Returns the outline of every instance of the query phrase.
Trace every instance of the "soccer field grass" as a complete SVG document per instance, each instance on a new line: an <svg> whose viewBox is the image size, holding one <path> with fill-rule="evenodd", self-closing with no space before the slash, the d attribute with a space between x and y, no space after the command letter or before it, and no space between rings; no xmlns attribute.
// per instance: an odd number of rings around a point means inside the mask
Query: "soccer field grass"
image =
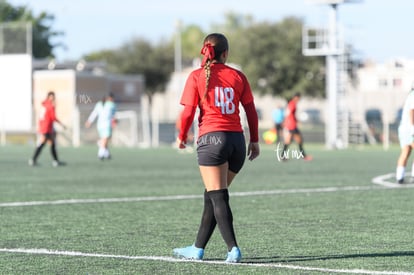
<svg viewBox="0 0 414 275"><path fill-rule="evenodd" d="M243 256L241 264L224 264L227 249L217 229L205 250L205 261L184 261L172 257L172 248L193 244L201 216L203 187L198 170L195 153L179 153L172 148L146 149L114 148L112 161L97 161L95 147L71 148L58 148L61 159L67 162L68 166L52 168L48 147L41 153L39 167L28 167L27 161L35 148L25 146L0 146L0 274L342 274L414 274L414 219L413 210L414 184L391 187L372 183L373 178L394 172L399 150L396 146L387 151L371 147L334 151L325 150L322 146L307 146L308 152L314 157L314 161L293 160L283 163L278 161L274 147L263 147L260 157L253 162L247 161L230 188L230 203L233 211L236 234ZM386 176L380 179L387 182Z"/></svg>

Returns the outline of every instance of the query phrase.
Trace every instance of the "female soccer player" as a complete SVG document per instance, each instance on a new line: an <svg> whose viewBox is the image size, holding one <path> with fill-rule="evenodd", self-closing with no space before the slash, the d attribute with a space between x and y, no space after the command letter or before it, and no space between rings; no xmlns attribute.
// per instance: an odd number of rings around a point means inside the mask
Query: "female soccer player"
<svg viewBox="0 0 414 275"><path fill-rule="evenodd" d="M284 124L285 130L284 135L284 139L283 156L284 160L287 160L289 155L287 150L293 138L298 145L302 158L307 161L312 160L312 157L307 155L306 154L303 147L303 138L301 133L297 125L297 121L296 114L297 104L300 99L300 94L296 93L293 97L288 103L287 107L286 107Z"/></svg>
<svg viewBox="0 0 414 275"><path fill-rule="evenodd" d="M259 156L258 131L258 118L255 107L254 100L250 86L244 74L237 70L225 65L229 51L228 41L224 35L216 33L212 33L205 38L201 52L203 56L201 68L194 70L187 79L180 103L185 106L181 117L182 122L180 132L177 139L178 147L184 149L187 139L187 134L193 120L197 106L200 110L199 121L199 136L197 142L197 152L199 168L205 189L204 196L204 208L197 236L194 244L187 247L173 249L174 255L181 258L201 260L204 254L204 250L217 224L221 234L227 246L227 255L226 262L241 262L241 253L236 240L233 224L233 217L229 202L228 188L234 178L243 166L246 155L246 146L239 114L239 102L243 105L246 113L249 127L250 137L247 154L250 161Z"/></svg>
<svg viewBox="0 0 414 275"><path fill-rule="evenodd" d="M283 130L283 122L285 118L285 112L284 108L280 105L279 104L272 112L272 117L274 124L274 128L276 132L276 137L279 142L283 140L282 136Z"/></svg>
<svg viewBox="0 0 414 275"><path fill-rule="evenodd" d="M100 140L98 142L99 149L98 152L98 158L102 160L111 158L109 147L109 141L112 135L113 126L115 122L115 118L116 106L114 102L114 98L112 94L110 94L102 100L96 104L92 112L85 123L85 127L88 129L97 117L97 128Z"/></svg>
<svg viewBox="0 0 414 275"><path fill-rule="evenodd" d="M46 144L48 141L51 147L51 152L53 159L52 165L55 167L60 166L65 164L59 161L56 150L56 133L54 129L54 122L58 123L65 129L66 127L60 122L56 116L55 111L55 94L53 91L49 91L46 98L42 103L38 125L38 132L40 135L40 140L38 146L37 146L33 156L29 161L30 166L37 166L37 160L45 144Z"/></svg>
<svg viewBox="0 0 414 275"><path fill-rule="evenodd" d="M402 113L400 124L398 130L398 135L400 143L401 150L400 155L397 162L396 175L396 181L400 184L404 183L405 169L412 150L414 146L414 86L409 93L405 101ZM412 178L414 178L414 164L413 162L411 173Z"/></svg>

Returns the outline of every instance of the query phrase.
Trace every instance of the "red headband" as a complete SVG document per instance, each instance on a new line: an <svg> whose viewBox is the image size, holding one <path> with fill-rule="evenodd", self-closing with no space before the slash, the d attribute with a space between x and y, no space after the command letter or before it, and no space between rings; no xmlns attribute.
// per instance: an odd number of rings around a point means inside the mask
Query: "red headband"
<svg viewBox="0 0 414 275"><path fill-rule="evenodd" d="M203 67L207 61L208 60L213 60L214 56L215 58L215 54L214 47L210 44L212 43L206 43L201 50L201 54L204 55L201 65Z"/></svg>

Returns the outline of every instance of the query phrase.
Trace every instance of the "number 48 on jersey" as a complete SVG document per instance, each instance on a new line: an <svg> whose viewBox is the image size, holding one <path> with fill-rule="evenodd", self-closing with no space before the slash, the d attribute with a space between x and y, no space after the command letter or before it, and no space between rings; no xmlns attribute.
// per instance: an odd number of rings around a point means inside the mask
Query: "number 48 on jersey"
<svg viewBox="0 0 414 275"><path fill-rule="evenodd" d="M234 92L233 88L229 87L224 88L222 87L215 87L215 106L220 107L221 109L221 113L224 114L233 114L235 111L235 105L233 101L234 99Z"/></svg>

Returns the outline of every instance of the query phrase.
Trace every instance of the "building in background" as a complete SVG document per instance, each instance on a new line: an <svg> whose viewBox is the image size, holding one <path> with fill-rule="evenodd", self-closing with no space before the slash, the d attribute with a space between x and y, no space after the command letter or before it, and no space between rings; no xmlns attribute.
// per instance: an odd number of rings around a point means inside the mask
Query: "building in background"
<svg viewBox="0 0 414 275"><path fill-rule="evenodd" d="M31 25L23 24L20 28L13 27L9 37L0 47L0 143L34 143L39 106L48 91L55 91L58 105L57 114L64 124L69 126L68 130L58 129L61 133L59 142L63 145L74 146L93 143L96 139L96 130L83 128L83 123L96 102L110 92L114 93L118 104L118 117L120 122L114 132L113 145L126 146L154 146L173 143L175 139L175 122L182 108L179 102L185 82L193 67L182 69L172 75L166 91L161 91L153 96L151 106L145 92L145 78L140 75L116 75L105 73L105 64L82 61L57 63L53 60L33 60L31 54ZM386 146L391 142L397 142L396 126L398 126L400 111L407 94L414 84L414 60L392 59L382 64L367 62L357 69L355 81L347 81L339 103L347 108L346 123L346 133L348 138L344 147L349 144L382 143ZM311 98L304 96L298 106L298 115L302 120L305 139L311 142L325 143L324 128L329 115L327 111L328 105L325 99ZM256 105L259 115L261 131L269 130L273 125L271 115L274 106L286 104L285 99L268 95L262 96L256 95ZM12 26L5 25L2 30ZM200 66L195 61L193 66Z"/></svg>
<svg viewBox="0 0 414 275"><path fill-rule="evenodd" d="M31 36L32 30L30 23L18 22L20 23L4 23L0 24L0 144L5 144L7 137L6 133L12 134L20 136L32 130L32 113L31 109L32 99L32 58L31 54L32 50Z"/></svg>
<svg viewBox="0 0 414 275"><path fill-rule="evenodd" d="M101 100L110 93L114 94L117 105L117 117L119 122L117 128L114 132L113 141L114 145L135 146L142 145L149 141L143 137L148 136L148 127L143 126L142 114L145 94L144 92L145 86L143 75L118 75L103 73L95 73L92 71L82 71L74 69L54 69L52 70L37 70L33 72L33 110L34 124L39 116L40 103L45 97L48 91L54 91L56 95L57 112L57 116L64 124L68 126L67 130L60 129L59 142L62 145L70 145L77 146L96 142L97 138L97 133L94 127L87 129L84 127L84 123L97 102Z"/></svg>

